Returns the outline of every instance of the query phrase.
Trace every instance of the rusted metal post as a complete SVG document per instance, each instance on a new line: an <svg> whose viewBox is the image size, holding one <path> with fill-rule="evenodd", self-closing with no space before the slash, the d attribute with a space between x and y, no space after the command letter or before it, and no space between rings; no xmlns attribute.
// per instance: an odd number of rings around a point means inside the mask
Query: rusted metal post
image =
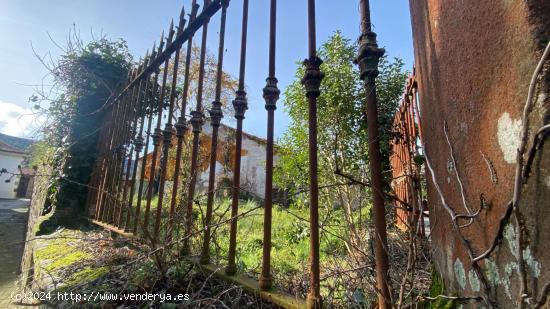
<svg viewBox="0 0 550 309"><path fill-rule="evenodd" d="M156 214L155 219L153 237L153 245L156 245L160 229L161 217L163 205L164 190L166 165L166 161L162 157L159 176L159 188L157 200ZM159 151L163 151L162 142L164 136L164 143L169 145L170 140L166 141L167 135L160 129L162 118L160 117L157 120L157 125L153 139L154 144L157 149L157 153L154 153L153 161L156 166L156 156ZM170 55L165 60L165 66L163 74L163 78L161 91L159 99L159 117L162 111L164 107L164 102L166 91L167 76L169 69ZM169 48L175 33L172 22L170 26L169 35L166 42L167 49ZM151 170L154 171L156 167L152 166ZM170 135L171 133L171 125L170 127ZM173 115L169 115L170 118Z"/></svg>
<svg viewBox="0 0 550 309"><path fill-rule="evenodd" d="M100 171L103 159L104 145L104 141L107 128L110 122L110 106L112 106L110 101L106 102L106 107L107 111L103 117L101 124L99 128L99 132L96 144L97 154L89 185L89 189L86 202L86 212L91 218L95 218L95 213L97 209L96 201L94 200L98 193L98 182L100 178L101 172Z"/></svg>
<svg viewBox="0 0 550 309"><path fill-rule="evenodd" d="M164 102L165 89L168 71L169 59L164 61L164 69L162 82L158 106L156 124L155 132L152 135L153 142L154 148L153 148L150 172L150 176L147 195L146 200L146 206L144 222L143 224L145 233L149 233L149 226L150 212L153 190L155 174L156 174L156 167L158 151L161 144L162 133L160 128L162 119L162 114L164 106ZM164 47L164 32L161 36L161 40L160 45ZM167 48L169 44L171 40L168 39ZM162 49L159 47L159 54Z"/></svg>
<svg viewBox="0 0 550 309"><path fill-rule="evenodd" d="M123 111L122 118L118 126L118 131L116 135L116 154L115 167L113 171L111 195L112 197L111 210L111 214L109 217L110 222L115 226L117 226L118 212L120 209L120 195L119 197L121 181L124 173L124 165L126 154L126 144L129 137L132 126L135 106L137 105L136 97L140 92L141 82L133 88L132 94L126 104L127 106ZM144 66L143 62L139 69L142 70Z"/></svg>
<svg viewBox="0 0 550 309"><path fill-rule="evenodd" d="M132 88L132 93L126 96L125 100L121 101L122 105L121 105L115 122L111 141L110 158L110 165L108 169L108 175L106 181L106 192L105 209L102 220L108 223L112 223L114 208L116 203L115 199L116 197L115 192L116 180L120 166L119 162L124 151L121 144L121 136L128 112L133 100L137 86ZM137 72L141 70L140 66Z"/></svg>
<svg viewBox="0 0 550 309"><path fill-rule="evenodd" d="M132 150L131 136L134 134L137 123L137 110L139 107L139 95L142 90L143 81L140 81L137 87L135 87L134 95L132 96L127 109L123 116L124 116L119 135L119 158L117 162L117 169L115 172L113 191L114 202L112 206L112 222L114 226L119 227L123 204L124 200L122 200L121 195L124 191L122 187L126 185L124 179L126 156L131 154ZM142 65L142 70L146 65L146 58Z"/></svg>
<svg viewBox="0 0 550 309"><path fill-rule="evenodd" d="M107 102L105 117L102 123L101 131L97 146L98 148L98 156L96 162L95 180L93 181L92 188L90 192L91 196L89 201L90 215L93 219L98 219L98 214L101 206L99 202L102 191L102 183L105 172L105 166L107 158L108 148L108 139L110 136L110 132L113 122L117 100ZM131 71L128 72L128 79L132 75ZM91 207L93 207L93 213L91 208Z"/></svg>
<svg viewBox="0 0 550 309"><path fill-rule="evenodd" d="M104 196L105 178L107 171L109 147L109 141L115 116L116 111L118 107L118 100L112 103L110 109L109 117L109 121L106 125L105 132L105 136L103 142L101 157L100 168L100 174L98 177L97 192L95 198L95 211L94 220L100 220L104 209L102 201Z"/></svg>
<svg viewBox="0 0 550 309"><path fill-rule="evenodd" d="M317 148L317 99L320 94L320 85L324 75L319 68L323 61L317 56L316 49L316 30L315 7L315 0L308 0L308 50L309 58L304 61L305 69L305 73L302 82L305 87L309 110L309 145L308 149L309 153L309 186L310 194L309 198L310 222L310 270L309 291L307 297L307 304L308 308L321 308L322 302L320 291L320 267L319 244L319 225L318 202L318 175L317 171L318 167Z"/></svg>
<svg viewBox="0 0 550 309"><path fill-rule="evenodd" d="M103 157L104 155L103 164L103 173L99 181L99 186L97 202L96 220L103 221L105 216L108 198L108 187L110 179L109 176L111 172L112 157L113 151L114 134L116 129L116 123L118 122L120 114L128 95L128 94L120 97L114 101L111 107L112 112L108 126L105 143ZM136 71L134 69L130 74L129 79L130 79L135 75Z"/></svg>
<svg viewBox="0 0 550 309"><path fill-rule="evenodd" d="M391 308L391 297L388 282L388 263L387 242L384 199L383 188L383 181L381 167L381 159L379 143L379 132L376 87L376 78L379 72L378 70L379 60L385 51L377 46L376 35L371 29L369 0L360 0L361 27L362 33L359 39L360 47L356 61L359 65L361 76L360 76L364 83L367 95L366 104L367 127L369 151L369 162L372 186L373 204L373 211L375 230L375 244L376 278L379 308Z"/></svg>
<svg viewBox="0 0 550 309"><path fill-rule="evenodd" d="M101 205L97 220L104 221L106 217L106 213L108 212L108 205L110 197L110 183L112 179L110 176L112 172L113 168L113 162L115 135L117 128L115 124L119 121L121 113L127 99L127 95L121 98L117 101L115 113L109 132L107 151L106 150L105 174L102 181L99 200L99 204Z"/></svg>
<svg viewBox="0 0 550 309"><path fill-rule="evenodd" d="M121 204L117 220L117 225L125 230L130 219L131 213L130 204L126 202L128 191L128 183L132 178L136 179L130 174L136 169L132 167L132 161L134 153L135 152L139 154L143 145L143 140L141 136L143 128L143 122L144 116L143 109L144 105L143 98L143 93L147 92L149 85L148 75L145 75L139 84L137 98L134 106L133 117L133 125L129 133L128 140L129 147L131 147L128 156L125 173L121 179L123 187L122 198L120 204ZM149 52L147 52L144 63L144 67L146 67L149 61ZM141 123L139 135L137 133L138 123ZM126 219L123 223L124 210L126 210ZM129 190L133 191L133 185L131 181L132 188ZM137 163L133 165L137 168Z"/></svg>
<svg viewBox="0 0 550 309"><path fill-rule="evenodd" d="M235 151L235 159L233 169L232 198L232 204L231 206L233 219L238 212L240 185L241 152L242 148L242 131L243 121L248 105L245 88L246 51L247 43L248 13L249 0L243 0L243 8L241 42L240 67L239 74L239 86L237 91L235 100L232 103L234 107L237 124L235 140L236 144ZM233 274L236 272L235 263L235 250L230 251L229 263L230 267L226 268L226 273ZM236 238L237 220L235 219L231 221L231 230L236 232L230 232L230 243L236 243Z"/></svg>
<svg viewBox="0 0 550 309"><path fill-rule="evenodd" d="M147 159L151 138L151 131L153 120L155 98L158 88L159 69L154 72L153 86L147 106L149 109L148 114L148 120L144 150L145 149L141 164L140 179L138 190L136 206L136 215L134 219L133 234L137 234L137 231L139 224L144 185L146 168L147 164ZM147 206L143 218L149 218L150 206L148 209ZM161 52L163 48L162 40L159 46L157 54ZM149 188L151 185L149 183Z"/></svg>
<svg viewBox="0 0 550 309"><path fill-rule="evenodd" d="M171 209L175 209L178 191L178 186L181 166L183 142L186 129L186 121L185 116L188 102L189 82L190 67L191 63L193 34L192 36L191 34L187 42L187 47L185 63L184 82L182 97L182 102L181 113L175 126L176 127L177 145L174 173L174 183L172 192ZM195 20L198 9L198 5L196 4L196 0L193 0L191 12L190 23ZM172 239L172 226L173 222L170 222L169 225L166 238L168 243L170 243Z"/></svg>
<svg viewBox="0 0 550 309"><path fill-rule="evenodd" d="M190 254L190 238L192 231L192 212L197 174L197 166L199 147L199 141L200 135L204 121L204 116L202 104L203 96L204 79L206 56L206 47L209 18L206 18L203 22L202 31L201 52L200 56L199 71L196 109L191 113L192 117L190 121L192 126L193 134L193 142L191 158L190 180L189 184L187 200L185 236L181 254L186 255ZM204 6L203 10L207 8L210 3L210 0L204 0Z"/></svg>
<svg viewBox="0 0 550 309"><path fill-rule="evenodd" d="M172 140L173 132L174 128L172 124L174 109L176 90L179 59L181 48L181 44L176 48L173 65L171 91L169 101L168 119L163 132L164 141L163 150L163 154L161 164L160 183L157 210L157 216L155 224L154 237L155 242L158 241L160 230L161 217L167 171L168 168L169 152ZM175 208L172 207L173 203L171 203L168 222L170 234L172 227L172 222ZM182 14L180 17L178 32L182 31L186 21L184 18L184 13L182 10ZM171 38L175 32L174 32L172 24L171 26L169 44L173 44Z"/></svg>
<svg viewBox="0 0 550 309"><path fill-rule="evenodd" d="M229 0L222 0L222 6L220 27L217 72L215 94L215 98L212 103L212 107L209 112L211 121L212 128L211 145L210 160L209 177L207 197L207 204L203 240L202 250L200 259L200 263L205 264L210 264L210 243L211 231L210 226L212 219L213 206L215 189L215 183L218 137L218 132L221 120L223 117L221 97L223 66L226 17Z"/></svg>
<svg viewBox="0 0 550 309"><path fill-rule="evenodd" d="M127 213L126 220L124 225L124 229L126 232L130 231L130 223L132 212L133 201L134 197L136 180L139 156L144 147L145 141L143 137L143 133L145 125L145 121L147 112L147 108L149 101L149 95L151 83L150 76L149 74L146 74L144 78L146 83L144 92L143 92L141 100L142 105L140 109L140 127L138 135L134 138L135 154L134 163L132 167L132 173L127 177L131 177L129 199L127 203ZM149 61L155 58L156 54L154 45L152 51ZM134 221L138 220L139 212L139 208L134 212L135 219ZM123 201L126 201L126 193L123 196Z"/></svg>
<svg viewBox="0 0 550 309"><path fill-rule="evenodd" d="M411 103L409 97L409 90L407 86L405 97L403 102L405 103L405 123L404 132L406 132L406 158L407 182L408 200L412 207L412 213L410 227L414 230L418 222L418 203L417 188L415 180L415 176L416 172L414 166L413 156L415 152L414 146L416 141L416 137L414 127L414 120L411 113L412 112Z"/></svg>
<svg viewBox="0 0 550 309"><path fill-rule="evenodd" d="M265 194L264 207L263 251L262 262L262 271L260 277L260 289L265 290L270 289L272 284L271 270L271 233L272 215L273 171L273 155L274 133L274 114L276 107L276 103L279 98L280 91L277 86L278 81L275 76L276 44L276 26L277 0L270 0L270 23L269 46L269 63L268 76L266 80L266 85L263 90L263 95L265 102L265 107L268 113L267 122L266 166Z"/></svg>

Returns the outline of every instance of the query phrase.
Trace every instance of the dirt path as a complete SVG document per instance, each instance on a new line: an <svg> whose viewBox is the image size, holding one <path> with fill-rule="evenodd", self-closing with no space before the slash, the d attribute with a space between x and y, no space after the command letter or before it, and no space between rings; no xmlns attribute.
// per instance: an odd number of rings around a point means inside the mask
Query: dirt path
<svg viewBox="0 0 550 309"><path fill-rule="evenodd" d="M14 306L9 304L11 301L10 296L17 288L17 281L19 277L19 273L20 263L23 252L28 209L29 204L29 200L12 200L0 199L0 292L0 308L13 308Z"/></svg>

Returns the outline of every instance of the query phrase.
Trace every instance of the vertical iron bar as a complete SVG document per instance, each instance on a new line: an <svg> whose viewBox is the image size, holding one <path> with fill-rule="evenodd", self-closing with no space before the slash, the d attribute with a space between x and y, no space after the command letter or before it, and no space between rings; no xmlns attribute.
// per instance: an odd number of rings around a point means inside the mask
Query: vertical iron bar
<svg viewBox="0 0 550 309"><path fill-rule="evenodd" d="M369 164L370 168L373 198L373 211L375 230L375 249L376 271L376 278L379 308L383 309L387 308L391 308L391 297L388 282L388 265L387 242L383 188L383 181L381 167L381 159L379 143L379 132L376 89L376 78L378 74L379 59L385 53L384 49L379 48L376 39L376 34L371 31L369 0L360 0L361 26L362 33L359 39L360 47L356 61L359 65L361 74L361 78L364 82L367 95L366 108L368 141L369 149Z"/></svg>
<svg viewBox="0 0 550 309"><path fill-rule="evenodd" d="M278 81L275 76L276 46L276 24L277 0L270 0L269 52L268 75L266 81L266 85L263 90L263 95L265 102L265 108L267 111L267 133L266 156L266 171L265 188L264 211L263 245L262 270L259 280L261 289L266 290L270 289L272 285L271 268L271 242L272 208L273 176L273 155L274 133L274 114L276 107L276 103L279 98L280 92L277 86ZM237 221L235 218L232 225L230 246L233 244L232 252L230 247L230 254L233 254L233 267L234 261L236 238ZM233 216L237 216L236 208Z"/></svg>
<svg viewBox="0 0 550 309"><path fill-rule="evenodd" d="M149 224L150 210L151 204L156 170L157 156L162 136L160 127L162 119L162 114L164 106L164 99L166 82L168 70L169 59L167 59L164 64L164 69L160 95L158 103L157 120L155 131L152 135L153 143L154 147L153 149L151 165L150 172L150 181L148 187L145 215L144 222L144 231L149 237ZM161 36L161 41L159 45L164 46L164 32ZM159 48L159 55L162 49ZM166 46L167 45L171 42L167 42Z"/></svg>
<svg viewBox="0 0 550 309"><path fill-rule="evenodd" d="M235 117L237 121L236 135L235 138L236 142L235 153L235 160L233 170L232 197L232 214L238 212L240 187L241 158L242 140L242 134L243 120L245 117L245 113L248 108L247 95L245 88L246 51L247 45L248 11L249 0L243 0L243 7L241 45L239 80L239 86L237 91L235 100L232 102L235 110ZM233 265L234 266L226 268L226 273L235 273L234 261L235 254L233 253L229 260L234 262L228 264ZM230 234L230 244L236 241L236 232L235 235ZM236 230L237 226L232 219L231 224L231 230Z"/></svg>
<svg viewBox="0 0 550 309"><path fill-rule="evenodd" d="M87 213L91 218L95 218L96 214L97 208L95 197L97 196L98 192L98 183L100 178L101 172L101 167L103 159L103 150L105 135L108 123L110 122L110 116L107 111L102 119L101 126L96 145L97 153L98 154L95 163L89 190L86 205ZM92 204L94 208L92 210Z"/></svg>
<svg viewBox="0 0 550 309"><path fill-rule="evenodd" d="M410 194L410 203L412 204L413 212L411 228L416 228L418 221L418 211L419 207L416 196L415 170L413 161L414 151L415 138L414 121L412 115L412 111L411 104L408 92L408 88L405 98L406 108L406 119L407 125L406 129L407 135L407 148L408 178Z"/></svg>
<svg viewBox="0 0 550 309"><path fill-rule="evenodd" d="M88 203L88 212L91 218L97 218L98 204L98 198L102 176L104 172L104 168L106 147L107 142L106 142L111 124L113 120L113 114L114 110L113 105L113 101L108 101L105 113L101 122L101 130L98 137L97 142L97 151L98 155L96 161L94 172L94 177L91 183L91 189L88 194L89 198Z"/></svg>
<svg viewBox="0 0 550 309"><path fill-rule="evenodd" d="M189 79L190 65L192 53L192 47L193 35L191 35L187 42L187 48L185 62L184 83L182 97L182 105L180 115L176 124L175 125L176 129L177 143L172 193L170 209L170 214L171 218L169 222L166 239L168 244L172 241L173 226L174 222L173 221L176 205L181 164L183 141L186 129L186 122L185 117L187 105L189 86ZM196 4L196 0L193 0L191 10L190 23L195 20L198 9L198 5ZM183 18L183 11L179 18ZM181 27L182 31L183 27Z"/></svg>
<svg viewBox="0 0 550 309"><path fill-rule="evenodd" d="M160 169L158 198L157 202L156 217L154 229L154 235L153 237L154 243L157 243L160 231L160 227L164 196L164 191L166 176L170 144L171 144L172 132L173 128L171 123L173 114L173 101L170 101L167 123L165 124L165 128L162 132L163 140L163 145L160 145L162 150L162 155ZM172 91L175 88L177 79L177 63L179 60L179 53L181 46L178 46L174 66L174 74L176 74L171 85ZM166 59L165 75L163 77L163 89L161 99L163 102L166 91L166 81L169 61L171 57L169 55ZM173 44L172 39L175 33L172 21L170 28L169 37L167 41L167 47Z"/></svg>
<svg viewBox="0 0 550 309"><path fill-rule="evenodd" d="M215 99L212 103L212 107L209 112L211 120L212 130L211 142L210 163L208 188L207 197L207 202L202 251L200 261L203 264L210 264L210 243L211 231L210 226L212 218L214 194L215 192L215 183L218 137L218 132L221 120L223 117L221 97L223 66L225 35L226 16L229 0L222 0L222 9L221 16L219 40L218 59L216 80Z"/></svg>
<svg viewBox="0 0 550 309"><path fill-rule="evenodd" d="M132 170L132 160L134 151L138 152L138 147L140 142L138 136L136 136L138 123L143 110L143 93L147 91L149 84L147 76L144 76L141 80L139 84L137 97L134 106L133 117L133 125L129 132L128 142L130 149L128 156L125 173L121 179L123 187L122 198L120 204L121 204L117 220L117 226L125 228L126 224L122 222L125 208L126 208L128 220L131 213L131 211L128 204L126 204L126 199L128 191L128 182L131 176L130 174ZM144 63L144 67L146 68L149 61L148 51ZM145 85L145 91L142 90L144 83Z"/></svg>
<svg viewBox="0 0 550 309"><path fill-rule="evenodd" d="M140 181L138 190L136 210L136 216L134 219L133 234L137 234L137 230L139 225L140 214L143 195L143 189L145 178L145 174L146 170L148 153L150 142L152 136L151 131L153 121L155 97L158 87L159 70L157 68L154 73L155 75L153 83L153 88L149 96L148 102L149 112L145 146L143 158L141 164ZM147 198L145 211L144 216L144 226L148 226L145 222L149 218L150 206L147 202L150 198L148 193L146 197ZM163 46L163 41L161 41L158 50L157 54L161 53ZM150 174L148 188L151 187L152 174Z"/></svg>
<svg viewBox="0 0 550 309"><path fill-rule="evenodd" d="M140 154L143 149L144 143L143 133L145 125L145 119L147 112L147 108L149 101L149 92L151 84L150 74L146 74L144 77L146 85L144 91L140 95L141 106L139 114L140 118L140 127L138 135L134 138L135 155L134 162L131 173L128 177L131 177L129 199L127 202L127 213L124 225L124 229L127 233L130 227L130 223L132 212L133 201L136 181L138 162ZM149 64L156 57L155 46L153 46L152 52L148 62ZM135 210L134 216L139 216L139 211ZM127 196L123 193L123 201L126 201ZM132 159L132 156L130 156L130 163ZM130 167L128 167L128 172L130 171Z"/></svg>
<svg viewBox="0 0 550 309"><path fill-rule="evenodd" d="M110 127L108 139L105 156L106 156L105 163L105 173L102 180L99 200L100 208L97 220L104 221L107 210L107 206L109 198L109 186L111 178L109 177L112 171L112 167L114 150L114 137L116 129L116 124L119 118L124 104L127 98L127 95L125 95L116 102L115 111L112 123L111 122Z"/></svg>
<svg viewBox="0 0 550 309"><path fill-rule="evenodd" d="M116 145L116 157L114 165L112 186L111 190L112 202L111 201L109 220L112 224L116 226L116 214L118 209L119 199L118 192L119 182L124 170L123 167L124 159L126 152L126 146L125 148L127 132L131 124L130 114L134 108L136 95L139 90L139 85L137 85L133 88L132 95L127 102L126 106L123 110L122 118L119 126L119 130L116 135L117 140Z"/></svg>
<svg viewBox="0 0 550 309"><path fill-rule="evenodd" d="M317 56L316 49L316 30L315 7L315 0L308 0L308 50L309 58L304 61L305 69L305 73L302 82L305 87L309 110L309 186L310 194L309 198L310 222L310 267L309 290L307 297L307 304L308 308L321 308L322 302L320 291L320 267L319 244L319 225L318 202L318 176L317 137L317 99L320 94L320 85L324 75L320 70L320 66L323 61Z"/></svg>
<svg viewBox="0 0 550 309"><path fill-rule="evenodd" d="M102 149L101 149L103 138L105 131L105 125L108 118L108 114L104 114L101 121L97 138L96 145L95 150L96 148L97 155L93 166L90 180L88 186L88 192L86 200L85 205L86 212L89 217L93 217L91 213L95 212L95 206L92 212L91 205L93 198L97 191L96 189L100 163L101 159L101 153ZM110 102L106 102L107 105Z"/></svg>
<svg viewBox="0 0 550 309"><path fill-rule="evenodd" d="M115 176L117 175L118 163L121 154L120 141L120 136L129 105L132 100L135 93L135 87L131 87L132 92L127 94L121 104L117 118L113 125L114 125L111 142L110 155L110 164L108 168L108 175L106 181L106 191L105 210L102 218L104 222L111 223L114 200L114 196ZM141 69L140 67L136 72L136 75Z"/></svg>
<svg viewBox="0 0 550 309"><path fill-rule="evenodd" d="M109 164L110 152L109 154L110 142L117 113L121 103L120 103L123 97L119 99L114 101L110 111L109 120L105 134L105 138L102 155L101 166L101 174L98 181L98 188L96 198L96 204L95 219L101 221L103 214L105 208L103 202L105 195L105 184L107 172Z"/></svg>
<svg viewBox="0 0 550 309"><path fill-rule="evenodd" d="M131 146L129 142L136 108L138 103L137 99L143 83L140 81L137 87L134 88L133 95L128 103L127 109L123 115L123 120L121 123L121 128L118 135L119 139L118 145L118 159L116 162L116 168L114 176L113 189L113 193L112 214L111 221L114 226L118 226L119 214L121 210L121 204L122 200L120 198L121 190L120 186L125 184L123 183L124 169L124 164L127 150L126 148ZM145 64L141 64L143 69Z"/></svg>
<svg viewBox="0 0 550 309"><path fill-rule="evenodd" d="M98 198L99 211L96 219L100 221L104 221L109 195L109 184L111 180L112 165L114 150L115 133L122 109L129 95L129 91L114 102L112 107L114 115L111 117L111 121L107 135L107 141L105 146L104 161L104 172L102 176ZM138 70L136 69L130 73L129 80L131 80L136 75Z"/></svg>
<svg viewBox="0 0 550 309"><path fill-rule="evenodd" d="M190 121L193 129L193 145L191 159L190 181L188 191L186 215L186 226L184 243L182 250L182 254L187 255L190 253L190 238L192 230L192 213L197 173L197 166L199 147L199 139L204 121L204 116L202 104L203 96L204 77L206 56L206 47L208 28L209 18L206 18L202 27L202 35L200 61L199 67L198 88L196 109L191 113L192 117ZM203 11L210 4L210 0L204 0L204 6Z"/></svg>
<svg viewBox="0 0 550 309"><path fill-rule="evenodd" d="M172 86L170 96L170 106L168 123L166 125L165 132L165 143L163 163L166 168L168 157L168 152L172 137L172 130L173 132L172 121L173 112L176 96L176 88L180 54L183 42L176 47L176 51L173 70ZM166 234L167 243L170 243L172 235L174 222L175 211L177 192L179 177L179 170L181 155L181 146L179 142L179 135L183 134L181 126L176 123L176 135L178 138L178 142L176 152L180 154L178 159L178 154L176 154L176 159L173 178L172 191L168 223ZM185 12L183 7L180 16L177 33L178 35L183 32L186 21L184 17ZM163 170L164 177L166 177L166 170ZM185 111L181 111L182 115L184 115Z"/></svg>
<svg viewBox="0 0 550 309"><path fill-rule="evenodd" d="M136 234L140 219L143 190L143 185L146 167L147 158L147 154L149 146L149 141L152 119L154 113L152 106L153 98L156 88L157 90L158 75L158 71L156 71L153 79L148 82L153 85L153 91L151 91L150 86L146 91L144 100L144 107L142 119L142 124L139 136L136 142L136 147L135 162L131 187L128 203L129 205L129 209L132 209L134 197L136 181L138 176L137 171L142 150L144 150L141 165L137 197L136 206L132 229L131 228L132 233ZM126 230L130 232L130 215L127 216ZM147 122L147 131L145 132L146 138L143 137L143 131L145 126L145 122ZM152 75L148 75L148 79L151 79Z"/></svg>

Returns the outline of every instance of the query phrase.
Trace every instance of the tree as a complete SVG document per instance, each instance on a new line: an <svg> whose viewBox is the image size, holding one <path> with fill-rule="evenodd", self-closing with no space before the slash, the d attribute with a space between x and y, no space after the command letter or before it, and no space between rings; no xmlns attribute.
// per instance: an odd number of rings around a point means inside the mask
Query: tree
<svg viewBox="0 0 550 309"><path fill-rule="evenodd" d="M208 112L215 97L216 81L217 67L218 59L211 51L207 49L206 54L203 95L203 106L206 116L208 116ZM189 115L190 111L195 110L195 106L198 89L198 81L200 65L200 47L193 45L191 48L191 55L189 79L188 103L186 109L186 114ZM238 80L225 71L222 73L221 86L221 99L222 107L226 121L233 121L233 108L231 102L235 97L235 92L238 87ZM177 94L179 99L176 108L181 110L181 100L185 75L186 55L187 51L185 47L181 50L178 67ZM168 76L167 80L171 82L174 62L172 59L168 67Z"/></svg>
<svg viewBox="0 0 550 309"><path fill-rule="evenodd" d="M125 40L112 41L102 37L85 44L73 33L58 60L46 63L43 58L39 58L49 71L54 85L46 92L39 90L30 98L35 104L35 109L46 118L41 128L42 139L46 144L55 149L53 157L49 159L53 167L54 176L52 186L56 187L55 202L57 211L68 218L83 215L91 172L97 156L98 124L103 122L103 118L108 109L106 105L107 101L126 81L132 62ZM66 224L71 224L73 220L68 220Z"/></svg>
<svg viewBox="0 0 550 309"><path fill-rule="evenodd" d="M326 74L321 84L321 94L318 100L318 138L320 202L327 208L342 208L346 230L346 244L350 253L355 253L353 249L364 245L364 234L357 222L364 219L354 214L354 210L369 206L369 191L364 187L355 185L346 178L340 176L335 172L342 172L354 179L368 182L368 152L366 122L363 116L365 97L364 88L357 67L352 63L357 51L357 46L339 32L335 32L321 48L318 54L324 62L320 69ZM304 190L308 183L308 135L307 131L308 107L304 88L300 81L303 75L304 69L300 62L295 80L286 90L284 94L285 111L290 115L291 124L279 142L279 157L275 174L275 181L278 186L297 193L297 203L303 203L308 195ZM389 170L389 145L392 123L407 75L403 70L403 61L397 58L391 62L383 57L380 62L380 73L377 85L380 110L380 131L384 169Z"/></svg>

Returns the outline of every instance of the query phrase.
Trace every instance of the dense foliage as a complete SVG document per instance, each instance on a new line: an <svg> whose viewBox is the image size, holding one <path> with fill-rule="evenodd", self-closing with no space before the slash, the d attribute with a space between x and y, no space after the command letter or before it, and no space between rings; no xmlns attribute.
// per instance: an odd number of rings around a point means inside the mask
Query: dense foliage
<svg viewBox="0 0 550 309"><path fill-rule="evenodd" d="M320 69L326 74L321 84L321 95L318 100L318 147L321 185L330 183L337 168L359 179L367 178L368 149L366 130L366 122L364 118L365 90L362 82L359 78L358 68L352 63L357 51L357 46L337 31L322 47L318 53L324 62ZM299 64L295 80L284 92L284 106L291 119L289 129L279 141L280 158L276 175L278 185L296 192L306 187L308 182L307 130L308 126L308 104L304 95L305 91L300 81L304 72L303 65ZM379 106L379 116L382 154L384 162L384 170L389 170L389 143L393 118L408 74L403 71L403 61L397 57L391 62L384 56L380 62L380 74L377 81L377 90Z"/></svg>
<svg viewBox="0 0 550 309"><path fill-rule="evenodd" d="M354 241L362 237L356 227L352 213L357 209L368 208L369 193L366 188L352 184L345 178L335 174L337 170L355 179L366 182L368 178L368 146L366 128L366 120L364 116L366 94L357 67L353 62L358 47L337 31L321 48L317 53L324 62L320 69L326 74L321 84L321 94L318 100L318 144L319 168L320 202L328 210L335 207L344 209L344 218L349 232L350 248ZM299 64L295 80L284 92L285 111L290 115L291 123L288 130L279 142L279 158L275 175L277 185L296 194L296 200L298 204L307 202L308 167L308 104L303 86L300 81L304 74L303 64ZM403 61L397 58L390 62L385 56L380 62L377 88L379 103L380 141L385 170L389 170L389 144L392 122L407 75L403 70Z"/></svg>
<svg viewBox="0 0 550 309"><path fill-rule="evenodd" d="M76 37L68 44L60 58L48 64L43 61L53 80L53 86L46 92L40 90L30 99L35 103L35 109L46 119L41 129L43 147L37 148L35 155L42 159L34 159L48 165L55 176L51 178L52 198L60 208L68 208L77 212L83 211L91 171L96 158L96 148L99 128L97 123L101 123L106 111L106 102L122 84L126 79L133 60L124 40L111 41L104 37L85 44Z"/></svg>

